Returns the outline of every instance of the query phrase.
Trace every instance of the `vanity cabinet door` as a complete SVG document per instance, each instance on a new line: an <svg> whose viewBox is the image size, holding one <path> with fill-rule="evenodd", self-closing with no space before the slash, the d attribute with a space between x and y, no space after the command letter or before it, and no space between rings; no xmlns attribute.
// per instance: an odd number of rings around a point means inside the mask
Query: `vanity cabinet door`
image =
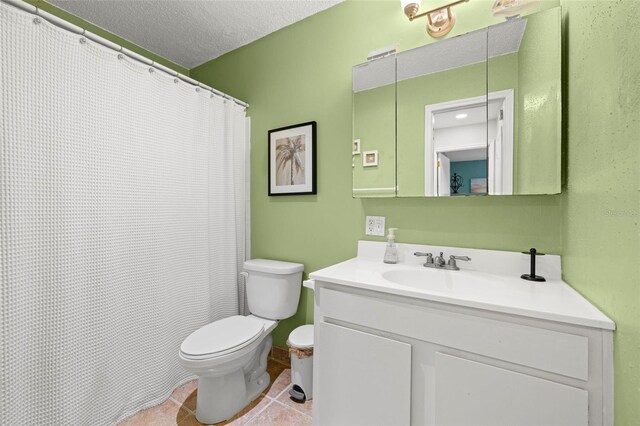
<svg viewBox="0 0 640 426"><path fill-rule="evenodd" d="M588 393L584 390L536 377L441 353L435 353L435 424L440 425L564 425L588 425Z"/></svg>
<svg viewBox="0 0 640 426"><path fill-rule="evenodd" d="M408 425L410 421L411 379L411 345L382 337L326 323L321 322L317 327L318 344L316 346L316 356L321 363L321 369L317 371L314 378L317 382L317 403L319 410L314 410L314 424L325 426L336 425Z"/></svg>

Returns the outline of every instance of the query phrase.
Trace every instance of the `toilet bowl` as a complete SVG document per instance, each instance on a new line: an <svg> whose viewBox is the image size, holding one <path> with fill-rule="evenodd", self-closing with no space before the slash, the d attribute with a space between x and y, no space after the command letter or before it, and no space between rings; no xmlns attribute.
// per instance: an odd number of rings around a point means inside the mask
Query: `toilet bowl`
<svg viewBox="0 0 640 426"><path fill-rule="evenodd" d="M195 331L184 340L179 350L179 361L184 368L198 376L198 389L196 407L196 419L202 423L216 423L231 418L257 397L270 384L270 378L267 372L267 359L272 346L271 332L278 325L278 320L290 317L296 312L300 294L303 265L299 264L262 259L245 261L244 268L248 275L247 282L247 297L252 314L248 316L237 315L222 319L206 325Z"/></svg>

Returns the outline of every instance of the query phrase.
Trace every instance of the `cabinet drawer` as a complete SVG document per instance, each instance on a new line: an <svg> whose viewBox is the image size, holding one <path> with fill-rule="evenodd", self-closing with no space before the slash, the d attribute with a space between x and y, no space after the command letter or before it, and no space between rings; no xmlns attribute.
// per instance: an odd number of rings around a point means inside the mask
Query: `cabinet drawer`
<svg viewBox="0 0 640 426"><path fill-rule="evenodd" d="M322 316L445 346L585 381L588 381L588 338L584 336L550 330L482 317L404 303L393 300L386 300L321 288L319 300L321 305Z"/></svg>

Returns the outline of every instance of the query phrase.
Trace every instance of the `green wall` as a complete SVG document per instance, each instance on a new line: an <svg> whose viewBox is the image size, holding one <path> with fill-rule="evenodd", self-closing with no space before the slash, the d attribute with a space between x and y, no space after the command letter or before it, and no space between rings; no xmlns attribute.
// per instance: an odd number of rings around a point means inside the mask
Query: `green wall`
<svg viewBox="0 0 640 426"><path fill-rule="evenodd" d="M564 4L565 74L565 103L567 184L563 191L563 272L565 280L610 316L617 324L615 335L615 411L616 425L640 425L640 136L640 2L630 0L617 2L599 1L578 2L570 0Z"/></svg>
<svg viewBox="0 0 640 426"><path fill-rule="evenodd" d="M42 10L58 17L87 30L112 42L122 46L134 52L144 56L158 63L168 67L184 75L189 76L189 70L149 51L114 34L107 31L91 23L42 0L22 0Z"/></svg>
<svg viewBox="0 0 640 426"><path fill-rule="evenodd" d="M548 253L561 253L561 196L488 197L425 199L352 199L352 109L351 70L354 65L364 62L369 51L394 43L403 51L434 41L425 34L423 22L408 22L397 1L348 1L281 30L192 70L190 76L250 103L252 149L251 154L252 256L302 262L307 273L355 256L358 239L384 240L363 235L365 215L385 215L387 227L398 227L398 241L493 249L520 250L534 246ZM309 196L267 197L267 130L311 120L318 122L318 195ZM491 0L475 0L457 8L457 23L450 37L502 21L491 16ZM274 343L283 348L289 333L295 326L313 321L312 297L305 288L297 315L281 323L274 333ZM558 2L547 2L542 7L558 6Z"/></svg>

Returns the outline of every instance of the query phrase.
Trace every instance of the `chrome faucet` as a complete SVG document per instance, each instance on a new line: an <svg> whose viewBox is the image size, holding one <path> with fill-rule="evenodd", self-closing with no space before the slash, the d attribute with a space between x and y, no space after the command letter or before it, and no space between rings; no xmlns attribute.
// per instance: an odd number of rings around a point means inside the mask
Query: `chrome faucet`
<svg viewBox="0 0 640 426"><path fill-rule="evenodd" d="M425 256L426 260L423 266L432 268L450 270L460 270L456 262L458 260L466 261L470 261L472 259L467 256L458 256L450 255L448 261L445 261L444 253L440 252L439 256L433 257L432 253L415 252L414 255L417 256Z"/></svg>

